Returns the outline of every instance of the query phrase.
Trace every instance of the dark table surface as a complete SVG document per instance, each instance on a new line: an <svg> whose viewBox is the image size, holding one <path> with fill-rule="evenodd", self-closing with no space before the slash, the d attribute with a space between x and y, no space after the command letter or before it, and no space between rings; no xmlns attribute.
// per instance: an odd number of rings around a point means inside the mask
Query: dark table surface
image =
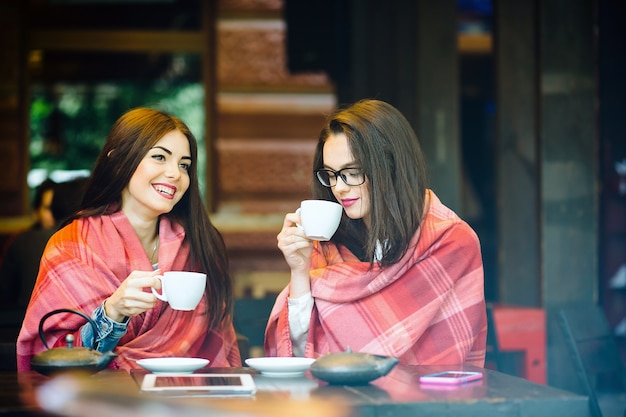
<svg viewBox="0 0 626 417"><path fill-rule="evenodd" d="M589 416L587 397L575 394L491 370L473 367L425 366L406 366L398 365L388 375L363 386L333 386L312 377L308 371L304 376L280 378L264 376L249 368L206 368L197 372L234 372L253 373L258 392L251 398L200 398L168 399L146 396L139 391L139 386L146 372L103 371L91 376L72 375L49 378L35 373L0 372L0 414L9 412L33 415L40 413L38 395L46 394L49 402L53 399L60 415L84 415L86 409L92 417L116 415L121 417L126 411L136 417L153 416L155 403L159 405L161 414L182 417L206 416L209 409L214 411L211 415L238 416L322 416L326 417L363 416L387 416L391 417L420 416L550 416L561 415L570 417ZM426 386L418 382L421 375L450 369L480 371L484 375L482 379L459 386Z"/></svg>

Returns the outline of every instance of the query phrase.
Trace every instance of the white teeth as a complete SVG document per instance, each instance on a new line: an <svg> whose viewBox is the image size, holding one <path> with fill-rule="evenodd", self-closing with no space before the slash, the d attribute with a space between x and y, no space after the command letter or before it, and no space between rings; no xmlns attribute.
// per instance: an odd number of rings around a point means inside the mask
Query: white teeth
<svg viewBox="0 0 626 417"><path fill-rule="evenodd" d="M173 190L169 188L161 186L156 186L155 188L157 192L163 193L171 196L172 195L174 194Z"/></svg>

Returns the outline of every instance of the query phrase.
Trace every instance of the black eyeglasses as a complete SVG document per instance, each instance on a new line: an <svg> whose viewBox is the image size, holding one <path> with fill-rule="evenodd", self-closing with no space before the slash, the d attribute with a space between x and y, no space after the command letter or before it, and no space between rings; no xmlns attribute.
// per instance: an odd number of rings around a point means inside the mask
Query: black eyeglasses
<svg viewBox="0 0 626 417"><path fill-rule="evenodd" d="M360 168L345 168L338 171L335 171L331 169L321 169L315 171L317 178L322 185L326 187L334 187L337 183L337 178L340 177L345 184L351 186L359 186L365 182L365 176L363 172Z"/></svg>

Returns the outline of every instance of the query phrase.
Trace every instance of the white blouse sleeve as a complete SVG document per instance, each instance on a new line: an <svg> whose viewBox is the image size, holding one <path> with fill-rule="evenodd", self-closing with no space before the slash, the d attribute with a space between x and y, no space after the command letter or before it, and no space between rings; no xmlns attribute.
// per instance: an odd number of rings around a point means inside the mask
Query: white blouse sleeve
<svg viewBox="0 0 626 417"><path fill-rule="evenodd" d="M288 311L290 334L292 345L293 355L300 357L304 356L306 343L311 315L314 302L310 292L297 298L288 298Z"/></svg>

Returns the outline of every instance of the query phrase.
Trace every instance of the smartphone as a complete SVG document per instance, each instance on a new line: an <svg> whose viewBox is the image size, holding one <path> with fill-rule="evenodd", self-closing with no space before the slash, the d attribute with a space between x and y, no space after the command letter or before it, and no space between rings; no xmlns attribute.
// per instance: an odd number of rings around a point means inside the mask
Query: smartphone
<svg viewBox="0 0 626 417"><path fill-rule="evenodd" d="M459 371L446 371L420 376L420 383L437 384L449 384L456 385L464 383L481 379L483 375L481 372Z"/></svg>
<svg viewBox="0 0 626 417"><path fill-rule="evenodd" d="M214 374L199 373L195 374L149 374L145 375L141 385L142 392L147 393L155 393L160 395L177 396L248 396L253 395L256 391L256 386L252 377L250 374Z"/></svg>

